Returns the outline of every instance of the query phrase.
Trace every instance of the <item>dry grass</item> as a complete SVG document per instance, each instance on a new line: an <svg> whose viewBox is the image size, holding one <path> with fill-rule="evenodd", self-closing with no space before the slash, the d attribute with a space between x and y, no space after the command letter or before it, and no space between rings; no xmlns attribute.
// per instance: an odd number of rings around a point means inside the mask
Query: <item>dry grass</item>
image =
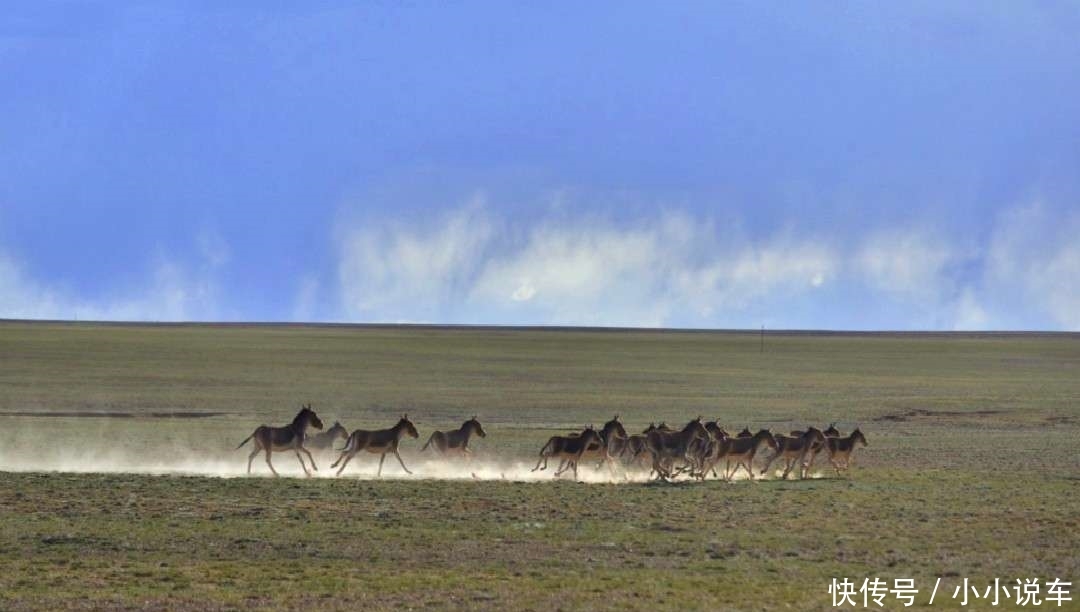
<svg viewBox="0 0 1080 612"><path fill-rule="evenodd" d="M827 609L831 601L825 588L832 577L912 577L927 590L939 576L949 594L960 579L1077 578L1080 411L1080 341L1074 336L791 336L767 338L766 354L757 353L757 336L736 334L323 328L85 326L0 323L0 412L114 411L134 415L123 418L0 416L0 465L32 471L0 473L0 608L7 609L480 609ZM839 420L845 429L859 423L871 444L858 452L851 478L672 485L543 483L487 481L228 478L34 472L51 461L165 461L174 456L243 465L247 453L231 450L257 423L287 421L299 401L312 401L324 418L339 418L350 428L385 423L406 408L420 425L422 440L406 443L406 462L433 427L453 426L476 411L490 434L476 445L482 455L526 462L550 433L619 414L635 429L659 418L678 423L701 412L735 426L788 427ZM149 417L175 411L227 413L199 419ZM274 465L298 474L294 457L279 456ZM957 607L940 593L934 607ZM370 458L357 471L375 468Z"/></svg>

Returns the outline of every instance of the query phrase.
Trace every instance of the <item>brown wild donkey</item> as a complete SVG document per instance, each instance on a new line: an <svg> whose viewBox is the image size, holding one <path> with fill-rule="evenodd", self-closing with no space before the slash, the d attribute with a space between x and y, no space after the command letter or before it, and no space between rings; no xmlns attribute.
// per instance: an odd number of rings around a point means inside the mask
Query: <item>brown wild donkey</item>
<svg viewBox="0 0 1080 612"><path fill-rule="evenodd" d="M600 441L599 434L591 424L583 430L580 435L570 436L552 436L541 450L537 464L531 471L543 470L547 468L549 457L558 457L561 461L560 466L565 465L555 472L555 477L572 468L576 481L578 476L578 461L589 445Z"/></svg>
<svg viewBox="0 0 1080 612"><path fill-rule="evenodd" d="M792 432L791 436L779 435L775 436L777 447L776 453L767 461L760 473L762 475L766 474L773 463L778 458L784 461L785 467L782 478L786 479L796 463L801 463L800 478L807 478L810 466L810 462L806 459L818 451L825 444L825 435L815 427L810 427L804 432Z"/></svg>
<svg viewBox="0 0 1080 612"><path fill-rule="evenodd" d="M614 457L622 453L625 449L628 436L624 427L619 420L619 416L615 415L612 419L605 423L603 427L598 433L599 441L589 444L580 456L579 460L598 460L597 468L607 465L612 476L615 475ZM564 458L555 474L563 474L566 460Z"/></svg>
<svg viewBox="0 0 1080 612"><path fill-rule="evenodd" d="M351 433L345 446L341 451L340 457L329 467L334 468L341 464L337 474L341 474L350 460L361 450L380 455L377 477L381 476L381 471L386 454L393 453L406 473L412 474L405 465L398 451L398 447L401 437L405 435L415 439L419 435L415 427L405 414L393 428L372 431L366 430L355 430Z"/></svg>
<svg viewBox="0 0 1080 612"><path fill-rule="evenodd" d="M633 466L639 464L649 456L646 444L647 437L650 432L658 430L662 431L671 432L672 430L664 421L658 425L653 422L646 427L641 434L633 434L628 437L620 455L627 466Z"/></svg>
<svg viewBox="0 0 1080 612"><path fill-rule="evenodd" d="M832 423L822 432L825 439L814 442L810 450L803 458L803 471L809 473L813 466L813 463L821 452L826 449L827 441L826 439L832 437L842 437L841 433L835 426L835 422Z"/></svg>
<svg viewBox="0 0 1080 612"><path fill-rule="evenodd" d="M711 469L722 459L726 460L728 466L725 470L725 480L731 480L740 466L745 468L751 480L755 479L752 470L752 463L758 449L764 443L774 450L777 450L777 441L771 432L765 428L750 437L740 435L733 438L728 438L718 443L714 452L708 461L705 471ZM734 467L730 468L733 461Z"/></svg>
<svg viewBox="0 0 1080 612"><path fill-rule="evenodd" d="M335 421L333 425L325 430L310 437L305 443L306 446L317 450L322 450L331 449L333 445L339 438L343 440L348 438L348 431L339 422Z"/></svg>
<svg viewBox="0 0 1080 612"><path fill-rule="evenodd" d="M311 476L300 454L302 450L311 462L312 469L318 471L311 454L304 446L306 431L309 426L322 430L323 424L309 405L303 406L289 425L282 427L273 427L265 425L257 427L251 435L238 445L237 450L250 440L254 440L254 449L249 456L247 474L251 474L251 465L254 458L260 451L264 451L266 462L274 476L279 476L271 462L271 452L294 450L306 476Z"/></svg>
<svg viewBox="0 0 1080 612"><path fill-rule="evenodd" d="M656 473L658 480L669 480L675 476L674 469L676 461L688 461L687 454L694 439L708 439L709 433L701 422L702 416L693 419L682 430L675 432L665 432L658 430L654 430L647 435L646 446L653 460L652 470L649 474Z"/></svg>
<svg viewBox="0 0 1080 612"><path fill-rule="evenodd" d="M611 420L606 423L600 432L600 435L603 440L607 453L609 459L622 455L627 446L629 436L619 419L621 419L617 413Z"/></svg>
<svg viewBox="0 0 1080 612"><path fill-rule="evenodd" d="M688 466L682 471L688 471L690 475L703 480L707 475L707 463L710 457L717 452L718 446L730 437L717 420L708 422L704 425L708 434L708 438L699 438L692 441L687 452ZM716 476L715 465L711 471Z"/></svg>
<svg viewBox="0 0 1080 612"><path fill-rule="evenodd" d="M857 444L861 444L861 446L868 446L866 439L860 429L856 428L848 437L826 437L826 446L829 456L829 460L839 476L842 470L845 471L849 469L852 457Z"/></svg>
<svg viewBox="0 0 1080 612"><path fill-rule="evenodd" d="M441 431L434 431L420 450L422 453L430 447L442 454L459 454L469 459L473 452L468 448L469 438L474 434L483 438L487 436L475 415L470 419L464 422L462 426L458 429L445 432Z"/></svg>

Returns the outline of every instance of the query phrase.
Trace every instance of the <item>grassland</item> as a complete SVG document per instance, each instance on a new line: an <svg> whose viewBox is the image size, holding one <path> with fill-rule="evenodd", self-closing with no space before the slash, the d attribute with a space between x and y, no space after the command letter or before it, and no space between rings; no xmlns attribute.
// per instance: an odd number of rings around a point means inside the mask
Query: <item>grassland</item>
<svg viewBox="0 0 1080 612"><path fill-rule="evenodd" d="M0 499L0 609L533 609L828 609L830 578L915 578L923 607L937 577L943 581L933 608L956 608L952 590L959 583L1035 577L1077 580L1080 508L1080 337L1073 335L908 335L768 334L761 353L757 334L715 333L276 326L117 326L0 322L0 471ZM111 456L167 462L173 454L244 464L246 452L232 450L259 422L287 423L300 402L311 402L324 419L339 419L349 428L386 426L407 410L423 435L478 413L490 436L475 445L482 457L527 461L550 434L620 415L632 430L661 418L677 424L699 414L736 426L787 428L838 421L844 430L858 424L870 438L849 478L671 485L544 483L427 479L279 479L40 471L60 465L94 466ZM281 455L278 469L299 473L293 458ZM407 442L406 461L414 461L418 442ZM352 474L372 471L370 459Z"/></svg>

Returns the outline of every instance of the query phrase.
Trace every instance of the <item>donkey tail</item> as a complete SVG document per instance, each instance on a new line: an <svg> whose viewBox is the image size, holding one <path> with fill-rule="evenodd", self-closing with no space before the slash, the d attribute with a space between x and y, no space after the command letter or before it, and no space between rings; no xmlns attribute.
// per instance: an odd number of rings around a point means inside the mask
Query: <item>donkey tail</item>
<svg viewBox="0 0 1080 612"><path fill-rule="evenodd" d="M432 433L427 441L422 447L419 452L423 452L427 450L431 444L434 439L435 435L436 434Z"/></svg>
<svg viewBox="0 0 1080 612"><path fill-rule="evenodd" d="M553 449L554 443L554 438L551 438L542 448L539 453L541 457L547 455L555 449Z"/></svg>
<svg viewBox="0 0 1080 612"><path fill-rule="evenodd" d="M342 449L336 449L340 452L347 452L351 450L353 443L353 436L350 435L347 440L346 444Z"/></svg>
<svg viewBox="0 0 1080 612"><path fill-rule="evenodd" d="M253 438L255 434L254 433L249 436L234 449L234 450L239 449L244 446L247 442Z"/></svg>

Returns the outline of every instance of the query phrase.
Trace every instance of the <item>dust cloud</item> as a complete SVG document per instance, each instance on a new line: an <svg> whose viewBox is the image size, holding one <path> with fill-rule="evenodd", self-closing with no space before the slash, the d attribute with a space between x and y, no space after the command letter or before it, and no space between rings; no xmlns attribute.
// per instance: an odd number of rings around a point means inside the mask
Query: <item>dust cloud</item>
<svg viewBox="0 0 1080 612"><path fill-rule="evenodd" d="M247 460L250 450L241 449L229 457L219 453L209 455L195 452L140 455L127 451L108 448L73 448L69 447L30 454L0 451L0 471L180 475L226 478L248 477ZM553 481L557 462L552 460L546 470L532 471L535 464L520 460L485 457L469 460L453 457L419 456L402 452L402 457L412 474L405 473L392 455L387 455L380 479L411 480L500 480L518 482ZM330 466L339 453L313 453L318 471L310 472L313 478L377 479L379 455L364 453L356 455L340 476ZM599 469L591 462L578 469L578 480L588 483L646 482L647 470L627 470L618 465L613 473L606 468ZM281 477L306 477L294 452L275 452L270 460ZM250 477L273 477L265 461L264 454L260 452L252 462ZM568 471L558 478L572 481L573 471Z"/></svg>
<svg viewBox="0 0 1080 612"><path fill-rule="evenodd" d="M64 419L63 425L54 420L25 418L0 429L0 471L172 475L230 478L249 477L247 470L248 458L253 449L251 442L236 450L238 440L224 439L220 432L200 427L188 420L183 427L154 428L143 422L117 423L115 419ZM533 471L537 458L524 456L501 456L486 449L478 451L472 459L439 456L431 451L420 453L415 449L402 448L401 455L412 474L404 473L393 454L386 457L380 478L398 480L471 480L529 482L550 482L556 480L574 480L572 471L554 477L559 461L552 458L545 470ZM312 451L318 470L310 473L314 478L377 479L378 454L362 452L355 456L339 477L330 466L340 455L336 450ZM577 480L587 483L641 483L650 481L648 468L627 467L617 462L614 471L591 460L579 466ZM294 452L275 452L272 456L273 465L281 477L306 477ZM251 461L251 477L273 477L262 452ZM746 480L746 472L741 470L733 480Z"/></svg>

